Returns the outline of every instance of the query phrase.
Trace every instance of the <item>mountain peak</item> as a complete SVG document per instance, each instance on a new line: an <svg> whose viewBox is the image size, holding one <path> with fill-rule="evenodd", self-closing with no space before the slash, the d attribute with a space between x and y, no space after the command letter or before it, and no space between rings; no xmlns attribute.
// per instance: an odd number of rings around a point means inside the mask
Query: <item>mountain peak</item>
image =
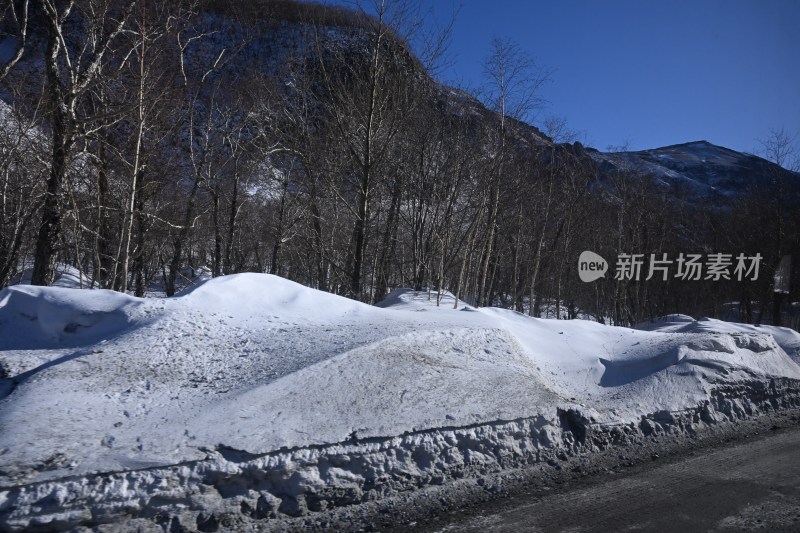
<svg viewBox="0 0 800 533"><path fill-rule="evenodd" d="M732 196L744 193L756 178L768 176L782 168L762 158L716 145L706 140L698 140L664 147L636 151L607 153L592 152L591 157L600 164L601 175L625 170L655 177L658 183L667 189L691 191L693 197L701 199L722 196Z"/></svg>

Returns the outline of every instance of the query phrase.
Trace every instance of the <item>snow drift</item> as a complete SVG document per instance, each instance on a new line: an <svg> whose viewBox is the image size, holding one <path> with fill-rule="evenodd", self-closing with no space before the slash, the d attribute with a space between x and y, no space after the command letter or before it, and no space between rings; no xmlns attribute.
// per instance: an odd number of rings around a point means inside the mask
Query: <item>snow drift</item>
<svg viewBox="0 0 800 533"><path fill-rule="evenodd" d="M271 275L245 274L212 279L173 299L139 299L110 292L15 286L0 293L0 526L9 529L110 520L123 515L152 516L157 512L188 513L187 509L246 514L254 519L295 514L372 499L483 469L541 461L557 453L596 449L644 432L692 429L700 424L752 414L794 402L800 367L787 354L798 338L792 330L692 321L687 316L650 326L651 331L604 326L593 322L533 319L505 309L454 307L451 294L437 307L427 293L396 291L383 309L313 290Z"/></svg>

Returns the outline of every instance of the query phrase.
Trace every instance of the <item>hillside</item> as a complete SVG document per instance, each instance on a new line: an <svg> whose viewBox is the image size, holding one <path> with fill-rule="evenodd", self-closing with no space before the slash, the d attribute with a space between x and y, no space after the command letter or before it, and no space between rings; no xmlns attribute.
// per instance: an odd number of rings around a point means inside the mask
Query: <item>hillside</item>
<svg viewBox="0 0 800 533"><path fill-rule="evenodd" d="M697 202L710 201L744 195L753 189L765 184L770 185L780 177L791 183L800 183L800 174L786 170L760 157L739 152L703 141L698 141L640 151L606 153L587 148L587 153L597 164L602 175L628 170L656 177L656 183L670 193L678 195L690 194Z"/></svg>
<svg viewBox="0 0 800 533"><path fill-rule="evenodd" d="M0 287L26 276L42 286L53 283L57 262L83 272L89 285L144 296L153 290L173 296L185 283L183 272L207 267L213 276L250 272L272 273L311 287L375 304L396 287L443 289L477 306L495 305L539 317L545 304L559 317L587 316L621 326L673 312L716 317L733 302L748 302L735 319L797 325L796 292L776 304L770 280L784 255L800 255L800 178L760 158L699 142L628 153L604 153L577 144L558 144L534 126L498 113L500 80L481 98L437 82L409 46L401 15L390 10L369 13L287 0L256 3L201 2L195 10L183 5L150 5L126 16L115 1L93 18L78 9L62 21L65 43L51 41L45 13L34 16L22 59L1 83L3 129L0 174L7 199L0 223ZM588 286L577 279L576 259L586 249L611 259L621 254L740 253L763 258L762 276L747 283L714 282L649 284L606 278ZM71 62L81 49L98 58L97 69L82 72L92 61ZM104 34L113 19L130 30ZM93 51L92 44L114 35L105 49ZM800 272L793 270L791 287L800 287ZM33 131L43 140L26 150ZM57 55L47 56L48 45L57 46ZM142 44L145 55L130 54Z"/></svg>

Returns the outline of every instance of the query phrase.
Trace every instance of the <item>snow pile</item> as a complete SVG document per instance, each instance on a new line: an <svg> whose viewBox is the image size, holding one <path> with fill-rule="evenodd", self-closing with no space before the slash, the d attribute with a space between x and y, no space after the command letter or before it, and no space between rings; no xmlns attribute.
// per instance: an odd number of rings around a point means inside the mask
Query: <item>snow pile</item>
<svg viewBox="0 0 800 533"><path fill-rule="evenodd" d="M90 280L88 275L73 266L60 263L56 265L56 270L54 279L52 286L56 287L73 288L89 288ZM29 285L34 267L30 266L13 276L11 280L11 285Z"/></svg>
<svg viewBox="0 0 800 533"><path fill-rule="evenodd" d="M416 291L409 289L402 288L400 289L395 289L380 302L375 305L380 308L387 308L400 309L410 311L424 311L438 309L446 310L455 309L466 311L476 310L463 300L456 300L455 296L448 291L442 291L437 303L437 291L427 291L429 290Z"/></svg>
<svg viewBox="0 0 800 533"><path fill-rule="evenodd" d="M800 333L790 328L767 325L756 325L727 322L710 318L706 318L696 321L692 318L685 315L668 315L655 322L639 324L636 328L652 331L683 333L703 333L732 335L737 338L744 336L765 336L770 337L796 362L800 364Z"/></svg>
<svg viewBox="0 0 800 533"><path fill-rule="evenodd" d="M37 512L45 522L73 508L65 523L73 525L98 514L140 513L157 499L164 506L216 505L233 510L259 509L258 516L307 512L307 497L339 506L471 472L480 465L504 466L544 460L561 450L594 449L634 433L673 423L685 428L704 421L776 407L782 384L800 380L800 368L780 346L791 347L798 334L780 328L747 330L739 325L694 323L689 317L675 317L650 331L605 326L594 322L535 319L507 310L453 305L453 295L445 295L437 308L435 294L395 291L381 309L313 290L272 275L244 274L212 279L172 299L139 299L111 292L18 286L0 291L0 525L24 528ZM217 486L214 497L197 487ZM202 491L205 504L193 501Z"/></svg>
<svg viewBox="0 0 800 533"><path fill-rule="evenodd" d="M3 311L0 325L4 334L0 340L0 348L7 349L26 345L32 348L40 346L67 344L73 345L90 344L125 328L133 321L139 301L133 298L115 291L101 290L87 292L58 287L46 288L37 286L19 285L7 288L0 295L0 307Z"/></svg>

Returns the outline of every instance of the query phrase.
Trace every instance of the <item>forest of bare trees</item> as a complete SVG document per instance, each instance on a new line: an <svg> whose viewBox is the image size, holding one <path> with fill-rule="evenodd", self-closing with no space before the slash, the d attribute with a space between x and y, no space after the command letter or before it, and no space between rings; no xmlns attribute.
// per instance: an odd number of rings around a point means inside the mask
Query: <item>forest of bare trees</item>
<svg viewBox="0 0 800 533"><path fill-rule="evenodd" d="M32 284L50 285L65 264L80 270L82 285L146 295L157 288L171 297L202 267L213 276L266 271L323 290L374 304L396 287L450 291L463 303L508 307L531 315L567 318L582 316L628 325L671 312L728 317L733 308L739 320L775 322L789 312L800 285L795 273L791 294L776 308L772 275L783 255L800 259L800 196L797 175L774 166L773 175L713 205L703 205L688 191L668 190L631 168L601 175L580 143L564 144L524 123L539 103L539 86L548 78L509 41L496 40L486 55L486 88L481 101L431 80L426 67L437 50L411 52L415 17L399 3L379 3L365 14L286 0L250 2L121 0L11 0L2 13L3 66L0 70L0 288L19 281L27 273ZM585 249L612 259L622 252L650 253L713 252L760 254L765 258L759 280L710 282L600 280L589 285L577 279L577 257ZM778 132L764 143L765 155L788 168L790 139Z"/></svg>

